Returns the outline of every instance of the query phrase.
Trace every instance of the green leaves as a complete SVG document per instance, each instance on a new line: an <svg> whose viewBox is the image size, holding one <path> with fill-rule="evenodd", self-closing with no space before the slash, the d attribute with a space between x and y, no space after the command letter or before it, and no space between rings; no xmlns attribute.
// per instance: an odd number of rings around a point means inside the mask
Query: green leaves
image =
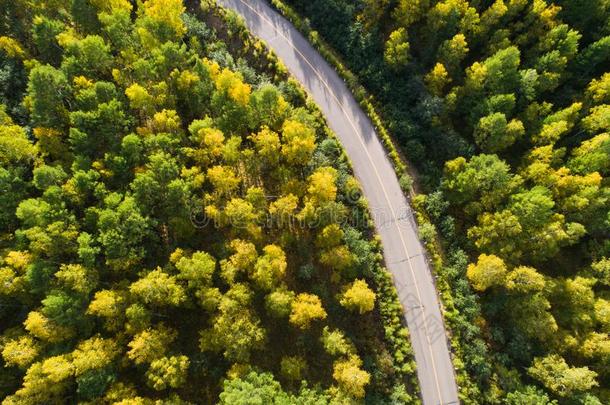
<svg viewBox="0 0 610 405"><path fill-rule="evenodd" d="M564 359L557 355L552 355L542 358L536 358L532 366L528 369L528 373L534 378L538 380L551 391L561 397L570 396L577 392L584 392L599 384L595 380L597 374L586 367L571 367L566 363Z"/></svg>
<svg viewBox="0 0 610 405"><path fill-rule="evenodd" d="M63 72L56 69L49 65L38 65L30 72L28 84L28 95L26 99L32 115L32 123L36 126L51 128L63 128L67 125L68 112L64 103L65 98L69 95L70 88L66 77Z"/></svg>
<svg viewBox="0 0 610 405"><path fill-rule="evenodd" d="M377 334L378 318L371 313L377 297L370 277L380 271L378 250L370 241L367 225L344 226L343 218L361 218L363 209L352 197L360 191L339 146L321 116L294 82L287 82L284 67L231 16L210 4L195 16L185 16L183 1L62 0L30 3L19 1L0 18L7 35L0 40L0 90L11 110L0 107L0 281L3 362L10 366L0 370L0 394L8 404L129 402L160 403L214 402L225 375L231 380L225 393L230 403L260 398L306 404L352 401L371 387L371 398L385 398L400 377ZM259 367L276 371L293 389L304 382L298 394L285 392L278 383L264 375L246 375ZM332 364L323 347L338 358L342 390L329 389ZM340 304L354 311L362 322L336 329L344 312ZM29 71L26 99L21 101L20 76ZM323 327L333 328L323 345L318 341ZM367 370L379 367L381 372L364 371L358 352L367 358ZM402 329L392 326L392 332L405 345ZM348 392L349 379L358 379L358 389ZM404 51L405 43L397 43L397 53ZM30 114L17 114L21 104ZM307 379L320 388L307 388Z"/></svg>

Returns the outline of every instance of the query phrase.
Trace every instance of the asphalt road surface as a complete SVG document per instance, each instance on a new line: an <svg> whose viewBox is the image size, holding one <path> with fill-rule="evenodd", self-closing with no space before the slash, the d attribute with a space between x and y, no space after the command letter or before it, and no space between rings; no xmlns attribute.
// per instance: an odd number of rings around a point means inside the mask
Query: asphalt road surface
<svg viewBox="0 0 610 405"><path fill-rule="evenodd" d="M369 120L343 81L322 57L292 25L262 0L219 0L220 4L233 10L243 17L249 29L275 52L291 73L306 89L324 113L331 128L337 135L351 161L355 175L361 183L364 195L368 201L377 231L381 236L386 266L392 274L402 304L414 351L422 398L425 405L458 403L457 387L439 302L430 268L417 233L416 223L408 203L400 188L396 174L383 146Z"/></svg>

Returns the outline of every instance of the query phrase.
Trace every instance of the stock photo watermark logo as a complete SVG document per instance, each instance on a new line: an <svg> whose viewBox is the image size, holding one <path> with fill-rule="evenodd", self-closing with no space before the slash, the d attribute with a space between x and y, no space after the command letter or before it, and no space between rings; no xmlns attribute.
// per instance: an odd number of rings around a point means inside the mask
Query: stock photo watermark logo
<svg viewBox="0 0 610 405"><path fill-rule="evenodd" d="M333 223L341 225L345 225L360 229L368 228L371 220L378 231L387 227L396 226L407 227L413 220L412 213L408 205L398 213L393 212L387 209L381 209L364 204L359 190L344 193L337 201L327 202L318 206L300 204L288 210L277 210L271 213L268 206L282 197L271 195L264 195L267 206L261 210L247 202L244 194L236 199L250 209L240 210L231 210L230 215L226 209L236 198L232 199L223 210L217 209L214 215L209 214L204 203L191 201L187 208L191 224L196 228L200 229L212 226L216 228L229 227L236 229L244 229L253 225L268 229L313 229ZM353 208L359 206L358 210Z"/></svg>

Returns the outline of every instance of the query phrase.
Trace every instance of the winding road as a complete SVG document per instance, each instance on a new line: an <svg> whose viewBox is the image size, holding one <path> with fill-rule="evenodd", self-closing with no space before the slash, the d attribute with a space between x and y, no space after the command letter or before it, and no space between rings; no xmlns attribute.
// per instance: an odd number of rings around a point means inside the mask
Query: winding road
<svg viewBox="0 0 610 405"><path fill-rule="evenodd" d="M371 123L343 81L334 70L297 30L263 0L218 0L220 4L242 16L252 33L267 43L287 67L290 72L305 88L324 113L331 128L337 135L351 161L355 175L361 183L364 195L368 201L376 229L381 237L386 265L392 274L404 312L415 356L422 399L425 405L450 404L459 404L456 381L438 297L430 268L426 258L424 249L418 237L416 224L407 200L401 190L391 162Z"/></svg>

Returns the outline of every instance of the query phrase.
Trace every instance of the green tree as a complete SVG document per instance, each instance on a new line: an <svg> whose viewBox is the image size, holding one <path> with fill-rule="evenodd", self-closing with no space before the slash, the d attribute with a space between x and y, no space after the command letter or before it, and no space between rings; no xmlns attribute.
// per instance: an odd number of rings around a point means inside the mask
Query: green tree
<svg viewBox="0 0 610 405"><path fill-rule="evenodd" d="M126 197L122 200L120 195L112 194L106 198L106 208L99 210L97 224L99 231L98 240L103 249L107 264L118 269L124 269L136 264L144 257L145 253L142 243L147 236L150 228L149 220L143 216L133 197Z"/></svg>
<svg viewBox="0 0 610 405"><path fill-rule="evenodd" d="M68 112L64 102L70 91L68 80L62 72L49 65L40 65L31 70L28 83L28 95L25 101L31 111L33 125L41 127L63 129L67 125L68 119Z"/></svg>
<svg viewBox="0 0 610 405"><path fill-rule="evenodd" d="M149 272L137 281L131 284L129 288L131 293L135 295L145 303L160 307L169 306L179 306L185 301L186 295L183 287L177 282L176 278L165 273L159 268Z"/></svg>
<svg viewBox="0 0 610 405"><path fill-rule="evenodd" d="M61 21L46 17L47 16L37 16L33 19L32 30L32 36L33 42L38 52L39 52L41 61L56 66L60 64L63 52L57 41L56 37L64 30L64 25Z"/></svg>
<svg viewBox="0 0 610 405"><path fill-rule="evenodd" d="M465 206L466 213L475 216L485 211L490 211L495 208L519 186L521 179L511 173L510 166L495 155L482 155L475 156L468 161L464 158L457 158L445 164L445 172L442 185L445 194L450 202L459 206Z"/></svg>
<svg viewBox="0 0 610 405"><path fill-rule="evenodd" d="M272 316L276 318L288 318L291 312L292 308L292 304L295 298L295 292L282 288L274 290L265 297L265 307L268 313Z"/></svg>
<svg viewBox="0 0 610 405"><path fill-rule="evenodd" d="M337 329L335 330L330 330L328 326L324 327L321 339L320 339L323 345L326 352L332 356L347 356L354 353L355 348L352 342L347 338L345 336L343 332Z"/></svg>
<svg viewBox="0 0 610 405"><path fill-rule="evenodd" d="M252 297L252 293L246 285L236 283L231 288L221 299L218 312L212 320L210 329L201 331L201 337L199 341L201 351L211 351L222 352L227 360L238 362L248 362L252 351L263 348L266 338L266 331L260 324L259 320L249 307Z"/></svg>
<svg viewBox="0 0 610 405"><path fill-rule="evenodd" d="M110 53L110 46L106 44L103 38L97 35L88 35L80 41L74 38L67 38L71 35L69 33L59 34L60 44L65 50L65 55L61 64L62 70L66 72L69 77L84 75L88 77L104 76L108 74L112 65L113 59Z"/></svg>
<svg viewBox="0 0 610 405"><path fill-rule="evenodd" d="M225 380L224 384L223 391L220 395L220 404L243 405L254 403L289 403L290 399L287 393L283 391L279 382L275 381L272 374L268 373L264 373L260 374L253 371L242 378L229 380Z"/></svg>
<svg viewBox="0 0 610 405"><path fill-rule="evenodd" d="M291 381L301 381L304 377L307 370L307 362L303 357L299 356L283 356L280 363L280 368L282 375L286 378Z"/></svg>
<svg viewBox="0 0 610 405"><path fill-rule="evenodd" d="M557 401L549 399L548 395L542 391L535 387L531 386L526 386L523 390L515 391L511 392L507 394L505 402L510 405L532 404L533 405L556 405Z"/></svg>
<svg viewBox="0 0 610 405"><path fill-rule="evenodd" d="M464 35L459 33L449 40L444 41L439 48L437 59L443 66L448 68L452 72L458 71L461 63L469 51L468 44Z"/></svg>
<svg viewBox="0 0 610 405"><path fill-rule="evenodd" d="M253 119L256 123L256 127L268 126L274 130L278 130L290 111L289 105L276 87L270 84L265 84L252 93L250 102L252 107Z"/></svg>
<svg viewBox="0 0 610 405"><path fill-rule="evenodd" d="M563 358L558 355L550 355L543 358L535 358L528 372L532 377L539 381L548 389L555 394L561 397L570 397L577 393L586 391L599 384L596 381L597 374L586 367L570 367Z"/></svg>
<svg viewBox="0 0 610 405"><path fill-rule="evenodd" d="M513 145L518 139L524 135L524 127L520 120L514 119L508 122L504 113L494 113L480 119L474 133L474 137L477 144L484 152L488 153L499 152Z"/></svg>

